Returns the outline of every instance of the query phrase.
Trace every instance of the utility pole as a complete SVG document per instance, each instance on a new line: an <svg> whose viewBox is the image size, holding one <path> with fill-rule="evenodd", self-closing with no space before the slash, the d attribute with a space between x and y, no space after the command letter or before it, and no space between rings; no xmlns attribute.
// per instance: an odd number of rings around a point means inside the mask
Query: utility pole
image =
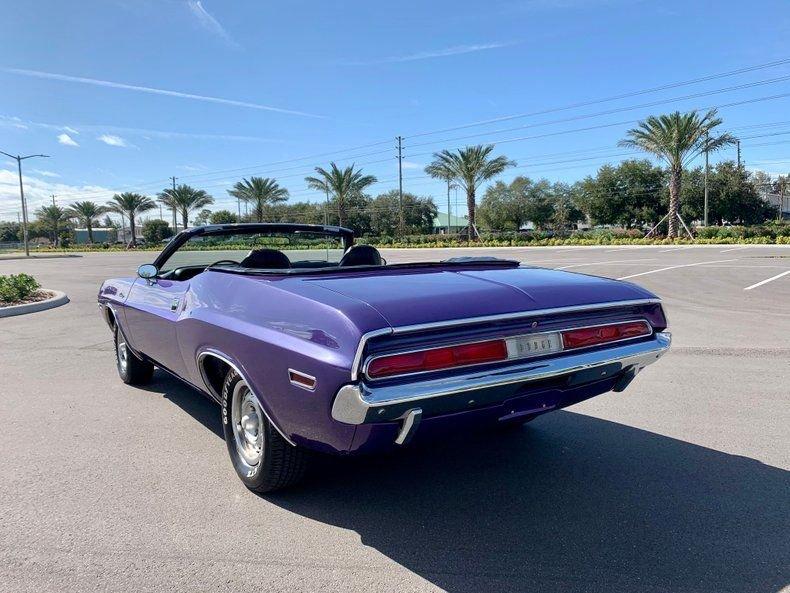
<svg viewBox="0 0 790 593"><path fill-rule="evenodd" d="M22 210L23 232L23 239L26 257L29 257L28 226L27 208L24 194L21 162L26 159L38 157L49 158L49 155L39 154L23 156L15 155L0 151L0 154L2 154L16 160L18 165L18 170L20 194Z"/></svg>
<svg viewBox="0 0 790 593"><path fill-rule="evenodd" d="M329 195L328 186L325 186L325 192L326 198L324 212L324 224L328 226L328 219L329 199Z"/></svg>
<svg viewBox="0 0 790 593"><path fill-rule="evenodd" d="M400 236L403 236L404 230L403 194L402 165L402 136L397 136L398 163L399 185L399 230Z"/></svg>
<svg viewBox="0 0 790 593"><path fill-rule="evenodd" d="M238 218L238 222L241 222L241 213L240 198L237 197L237 202Z"/></svg>
<svg viewBox="0 0 790 593"><path fill-rule="evenodd" d="M175 203L173 203L172 209L173 227L174 231L174 235L177 234L177 216L176 212ZM171 176L172 184L172 189L175 190L176 188L176 176Z"/></svg>
<svg viewBox="0 0 790 593"><path fill-rule="evenodd" d="M451 217L450 210L451 212L450 197L451 184L451 180L448 176L447 183L447 205L448 209L447 216L447 233L449 237L451 230Z"/></svg>
<svg viewBox="0 0 790 593"><path fill-rule="evenodd" d="M703 226L708 227L708 200L709 196L708 185L709 153L708 146L709 136L706 132L705 147L705 157L704 180L704 219ZM739 168L740 168L740 163L738 164Z"/></svg>
<svg viewBox="0 0 790 593"><path fill-rule="evenodd" d="M741 167L741 155L740 140L738 139L736 140L737 152L737 166L739 170Z"/></svg>

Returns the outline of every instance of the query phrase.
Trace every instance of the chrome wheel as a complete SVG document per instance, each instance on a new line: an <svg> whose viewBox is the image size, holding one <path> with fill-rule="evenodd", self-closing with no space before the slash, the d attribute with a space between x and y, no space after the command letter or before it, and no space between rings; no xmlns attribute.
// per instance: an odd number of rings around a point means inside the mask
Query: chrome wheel
<svg viewBox="0 0 790 593"><path fill-rule="evenodd" d="M129 362L128 358L129 354L125 341L119 336L119 340L117 343L116 352L117 350L117 362L120 370L122 374L126 374L127 372Z"/></svg>
<svg viewBox="0 0 790 593"><path fill-rule="evenodd" d="M264 417L257 399L243 381L239 381L234 388L232 399L231 414L232 429L237 451L243 462L250 467L257 466L260 462L263 451L263 443Z"/></svg>

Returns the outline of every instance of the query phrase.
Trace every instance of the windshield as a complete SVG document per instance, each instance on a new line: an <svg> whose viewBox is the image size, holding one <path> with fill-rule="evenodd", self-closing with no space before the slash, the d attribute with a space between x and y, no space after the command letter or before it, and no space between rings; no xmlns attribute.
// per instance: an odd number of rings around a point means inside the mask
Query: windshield
<svg viewBox="0 0 790 593"><path fill-rule="evenodd" d="M291 232L265 232L224 234L206 234L193 236L160 265L160 273L166 273L179 268L197 266L204 267L214 264L241 265L252 250L277 250L288 258L292 267L306 268L336 265L345 251L341 236L318 232L295 231Z"/></svg>

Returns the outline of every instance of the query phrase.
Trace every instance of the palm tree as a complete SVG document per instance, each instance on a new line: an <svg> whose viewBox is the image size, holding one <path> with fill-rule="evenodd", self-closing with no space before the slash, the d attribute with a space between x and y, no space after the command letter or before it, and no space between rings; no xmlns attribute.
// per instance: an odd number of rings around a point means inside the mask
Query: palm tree
<svg viewBox="0 0 790 593"><path fill-rule="evenodd" d="M69 212L65 209L53 204L48 206L43 206L35 211L36 217L52 231L53 241L53 245L57 247L59 240L59 232L61 225L65 224L70 218Z"/></svg>
<svg viewBox="0 0 790 593"><path fill-rule="evenodd" d="M79 201L73 203L68 211L69 216L76 219L87 228L88 235L88 239L90 243L94 242L92 231L92 227L94 222L98 217L106 212L107 208L99 205L91 201Z"/></svg>
<svg viewBox="0 0 790 593"><path fill-rule="evenodd" d="M135 222L135 216L140 213L146 211L156 208L156 204L151 198L132 192L125 192L123 193L114 195L108 204L108 208L112 211L125 215L129 218L129 223L131 236L130 245L136 247Z"/></svg>
<svg viewBox="0 0 790 593"><path fill-rule="evenodd" d="M245 178L241 181L236 183L231 190L228 190L229 195L247 203L252 204L254 217L257 222L264 222L264 213L268 206L283 202L288 199L288 190L279 186L275 179L257 177L253 176L249 180Z"/></svg>
<svg viewBox="0 0 790 593"><path fill-rule="evenodd" d="M627 138L619 142L620 146L639 149L657 156L668 165L670 176L669 187L670 197L668 219L668 238L678 237L679 206L681 191L681 180L684 166L704 152L713 152L738 141L727 132L716 136L711 135L711 131L722 123L722 119L717 116L717 109L710 109L704 116L700 116L696 111L683 114L677 111L668 115L652 116L638 123L638 127L627 131Z"/></svg>
<svg viewBox="0 0 790 593"><path fill-rule="evenodd" d="M202 208L214 202L214 200L206 191L194 188L188 185L183 184L171 189L168 188L159 193L158 197L160 202L168 207L173 208L181 213L184 229L188 228L188 217L190 211Z"/></svg>
<svg viewBox="0 0 790 593"><path fill-rule="evenodd" d="M308 186L312 189L324 192L327 196L331 194L337 201L339 226L342 226L345 213L345 204L347 199L362 192L365 188L377 182L376 177L371 175L363 175L361 170L355 170L355 164L341 170L335 163L331 162L329 171L317 166L315 170L318 176L309 176L305 178Z"/></svg>
<svg viewBox="0 0 790 593"><path fill-rule="evenodd" d="M479 145L459 149L454 152L444 150L434 154L434 160L425 168L425 172L432 177L448 181L456 181L466 192L467 196L468 218L469 224L468 228L470 237L479 238L475 223L476 191L483 182L500 174L507 168L517 164L504 156L490 158L494 145Z"/></svg>

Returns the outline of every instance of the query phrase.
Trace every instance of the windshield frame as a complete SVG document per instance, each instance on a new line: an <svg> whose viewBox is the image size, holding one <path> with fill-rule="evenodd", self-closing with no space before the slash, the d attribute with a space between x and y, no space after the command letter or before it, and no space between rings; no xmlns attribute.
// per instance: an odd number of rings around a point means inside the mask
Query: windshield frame
<svg viewBox="0 0 790 593"><path fill-rule="evenodd" d="M192 228L178 233L162 251L152 264L160 271L173 254L192 238L198 236L212 236L254 234L265 233L285 233L306 232L322 234L340 239L344 253L354 244L354 235L352 230L342 227L322 225L292 224L280 223L238 223L240 224L212 225Z"/></svg>

